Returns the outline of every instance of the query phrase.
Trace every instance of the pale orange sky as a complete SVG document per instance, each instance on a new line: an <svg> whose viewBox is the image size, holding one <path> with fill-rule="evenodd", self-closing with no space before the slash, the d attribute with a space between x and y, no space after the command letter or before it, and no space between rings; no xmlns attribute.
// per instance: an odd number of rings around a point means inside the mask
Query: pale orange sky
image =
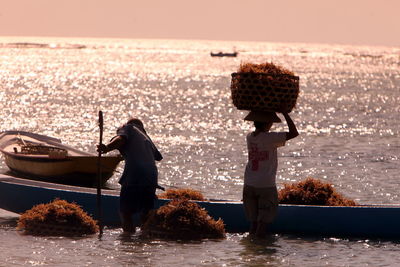
<svg viewBox="0 0 400 267"><path fill-rule="evenodd" d="M189 39L252 41L322 43L343 44L400 46L400 0L235 0L84 0L0 0L0 36L30 36L126 38Z"/></svg>

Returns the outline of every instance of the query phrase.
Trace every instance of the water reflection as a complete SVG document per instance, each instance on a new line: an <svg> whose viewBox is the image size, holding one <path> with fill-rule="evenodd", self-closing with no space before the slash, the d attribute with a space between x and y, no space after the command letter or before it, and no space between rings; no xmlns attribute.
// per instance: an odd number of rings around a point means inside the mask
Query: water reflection
<svg viewBox="0 0 400 267"><path fill-rule="evenodd" d="M276 243L278 239L278 235L268 235L268 237L264 239L253 238L249 234L241 239L240 244L244 246L245 250L242 255L248 255L246 254L253 255L251 254L260 255L258 254L267 255L271 255L277 252L277 248L274 247L279 247L274 243Z"/></svg>
<svg viewBox="0 0 400 267"><path fill-rule="evenodd" d="M256 239L248 235L242 238L239 243L244 249L239 253L240 259L244 262L243 266L278 266L285 262L277 253L280 249L277 243L278 239L278 235L270 235L264 239Z"/></svg>

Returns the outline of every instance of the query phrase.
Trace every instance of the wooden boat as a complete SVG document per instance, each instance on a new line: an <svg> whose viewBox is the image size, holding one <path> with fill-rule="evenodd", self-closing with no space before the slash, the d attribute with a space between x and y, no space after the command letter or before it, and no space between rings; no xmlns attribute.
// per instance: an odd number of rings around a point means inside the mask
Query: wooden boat
<svg viewBox="0 0 400 267"><path fill-rule="evenodd" d="M211 52L210 55L213 57L237 57L238 53L239 52L234 51L236 52L229 53L225 53L221 52L215 53Z"/></svg>
<svg viewBox="0 0 400 267"><path fill-rule="evenodd" d="M370 205L350 207L340 207L293 205L280 205L277 218L270 229L275 233L331 237L351 237L396 239L400 238L400 205ZM96 218L96 190L92 188L77 187L43 182L16 178L0 174L0 208L17 213L21 213L37 204L50 202L56 198L62 199L79 204L87 212ZM205 208L214 219L222 218L228 232L246 232L249 228L249 224L245 218L242 203L238 201L212 200L208 201L195 201L200 205ZM103 190L102 197L102 216L104 225L111 226L119 226L120 222L118 213L119 197L119 190ZM168 200L159 199L156 206L164 205Z"/></svg>
<svg viewBox="0 0 400 267"><path fill-rule="evenodd" d="M5 162L9 169L19 175L30 178L61 183L80 185L95 185L97 180L97 165L98 159L96 154L81 151L67 145L61 143L61 140L51 137L23 131L5 131L0 134L0 150L4 156ZM104 183L111 177L118 164L122 160L122 156L108 156L101 159L102 181Z"/></svg>

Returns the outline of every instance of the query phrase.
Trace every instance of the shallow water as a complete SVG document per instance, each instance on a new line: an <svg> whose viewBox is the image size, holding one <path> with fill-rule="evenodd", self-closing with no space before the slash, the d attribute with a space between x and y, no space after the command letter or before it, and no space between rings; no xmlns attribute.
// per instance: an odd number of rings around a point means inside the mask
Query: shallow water
<svg viewBox="0 0 400 267"><path fill-rule="evenodd" d="M189 187L200 190L208 198L216 198L240 200L246 153L244 137L253 126L242 120L246 112L235 110L230 99L230 74L236 71L240 63L247 61L258 63L269 61L282 65L300 76L301 93L296 108L291 114L301 134L279 151L278 187L287 182L298 181L310 176L332 183L343 194L361 203L399 203L398 182L400 148L399 134L400 88L399 48L322 45L195 41L146 40L52 39L20 39L0 38L0 107L2 118L0 130L20 129L57 137L67 143L94 153L98 138L97 111L103 109L105 121L105 140L112 138L116 128L131 116L136 116L144 120L148 132L163 153L164 159L159 165L160 183L165 186ZM138 239L126 240L121 238L119 229L106 229L102 242L95 237L72 240L65 238L42 238L19 235L12 227L1 227L0 252L0 266L19 265L38 265L61 266L73 263L78 266L101 265L171 266L175 264L215 266L394 266L399 260L397 242L337 239L330 237L309 239L279 235L265 243L255 243L248 240L245 235L228 235L227 240L190 243ZM208 52L219 50L230 51L235 45L240 53L237 58L211 58ZM9 44L22 41L47 45L23 47ZM109 182L109 187L117 187L117 172ZM7 172L7 167L1 161L0 172ZM283 130L285 125L276 125L275 130Z"/></svg>
<svg viewBox="0 0 400 267"><path fill-rule="evenodd" d="M47 237L35 237L23 235L10 228L0 229L1 241L0 249L4 252L0 256L0 266L233 266L392 266L396 266L400 259L399 252L400 246L398 242L388 241L353 240L330 238L312 238L276 235L266 240L256 241L249 239L246 235L234 234L228 234L226 240L207 240L199 242L187 242L141 239L139 233L129 237L124 237L118 229L106 229L101 240L96 236L81 238Z"/></svg>

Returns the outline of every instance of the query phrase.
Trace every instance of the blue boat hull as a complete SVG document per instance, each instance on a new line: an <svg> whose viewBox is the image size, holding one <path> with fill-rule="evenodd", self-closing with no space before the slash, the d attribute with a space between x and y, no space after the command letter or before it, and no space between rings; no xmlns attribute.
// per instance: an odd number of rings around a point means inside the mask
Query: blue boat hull
<svg viewBox="0 0 400 267"><path fill-rule="evenodd" d="M395 239L400 238L400 205L387 206L383 205L372 205L352 207L339 207L292 205L280 205L277 218L271 227L272 231L276 233L325 236L332 237L357 237ZM55 184L16 178L3 175L0 178L0 208L17 213L22 213L37 204L46 203L58 198L77 203L88 213L97 219L96 189ZM196 201L215 219L222 218L228 232L246 232L250 228L244 214L242 202L220 201ZM120 226L120 221L118 212L119 200L119 192L115 190L102 190L102 215L103 224L109 226ZM158 199L156 206L164 205L168 200Z"/></svg>

